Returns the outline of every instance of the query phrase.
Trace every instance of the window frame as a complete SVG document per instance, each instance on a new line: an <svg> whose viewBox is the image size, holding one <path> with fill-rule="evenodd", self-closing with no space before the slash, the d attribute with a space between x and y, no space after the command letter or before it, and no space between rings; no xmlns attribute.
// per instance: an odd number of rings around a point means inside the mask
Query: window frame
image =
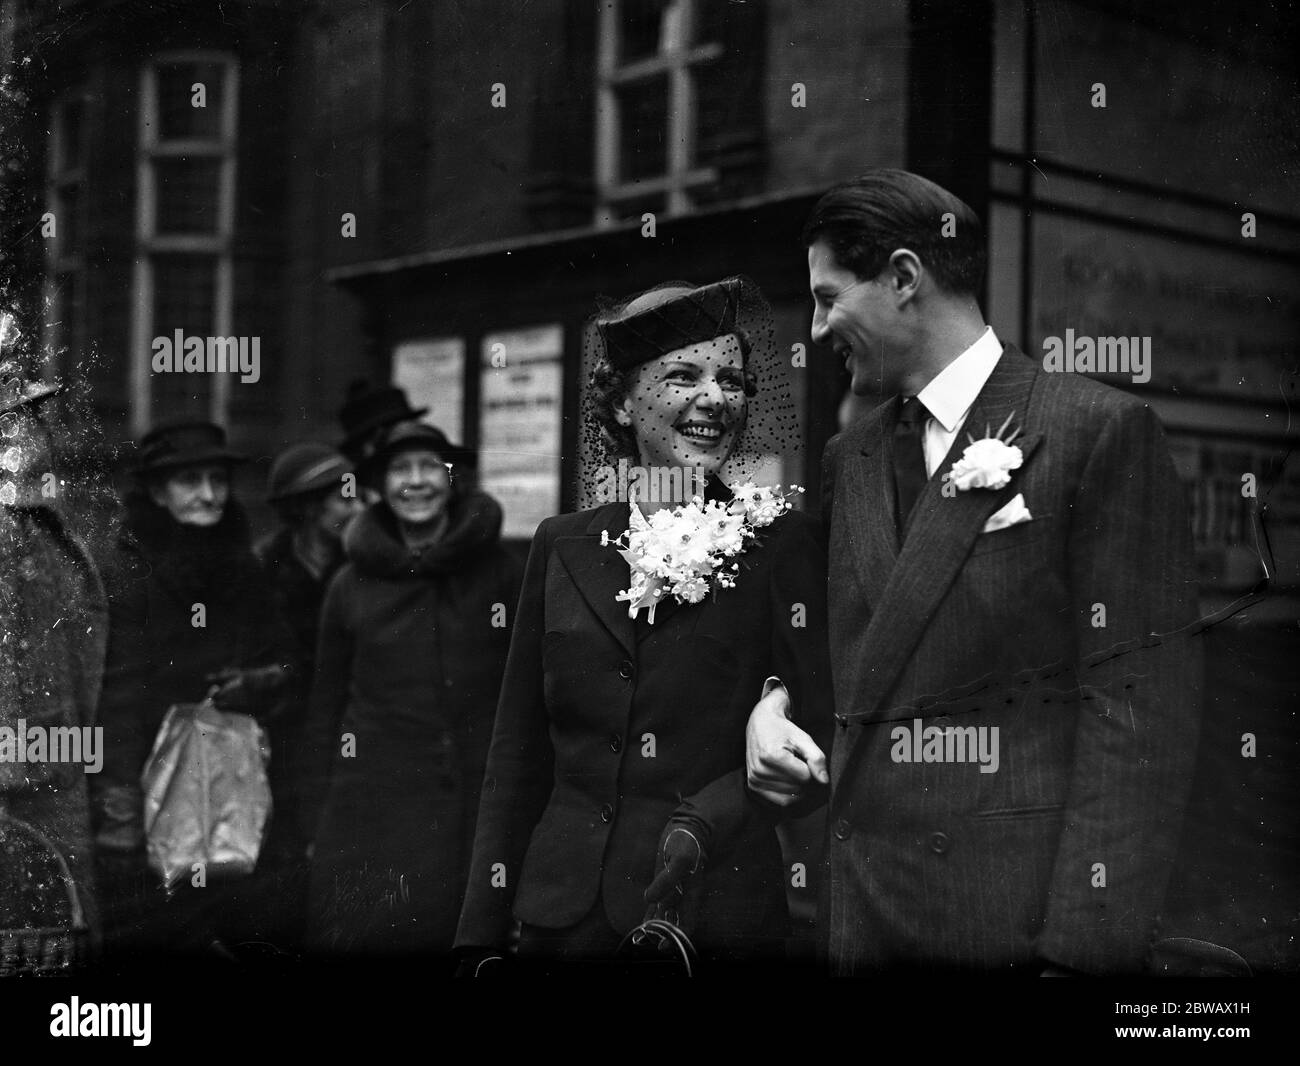
<svg viewBox="0 0 1300 1066"><path fill-rule="evenodd" d="M235 194L238 123L239 58L224 50L168 50L151 55L141 66L137 142L136 253L132 289L130 412L132 431L138 437L148 428L151 412L151 373L152 338L156 336L154 256L175 253L209 255L214 261L214 283L212 336L230 336L233 319L233 243L236 203ZM159 68L178 63L209 63L223 67L220 128L216 137L160 138ZM215 233L158 233L158 160L182 157L206 157L219 159ZM210 384L208 416L212 422L225 425L230 395L230 375L215 374Z"/></svg>
<svg viewBox="0 0 1300 1066"><path fill-rule="evenodd" d="M45 306L57 309L54 317L45 322L46 345L53 351L84 345L86 338L86 228L89 216L87 200L89 139L88 117L93 95L87 84L79 84L59 94L49 105L49 135L46 168L46 211L53 213L55 221L54 237L45 243L46 268L44 280ZM74 102L83 108L81 159L74 165L68 165L65 112ZM76 188L78 194L74 211L65 210L67 190ZM68 222L73 214L79 239L75 245L68 241ZM74 289L69 292L63 279L74 277ZM55 368L49 365L47 372L52 374Z"/></svg>
<svg viewBox="0 0 1300 1066"><path fill-rule="evenodd" d="M669 0L665 19L675 19L666 48L648 57L621 64L623 0L606 0L600 5L597 35L596 187L595 225L600 228L611 228L620 222L614 210L619 203L663 192L665 215L669 217L690 213L694 208L691 191L719 180L718 168L693 166L698 128L696 69L724 55L723 42L694 43L700 0ZM666 74L668 82L665 173L654 178L626 181L619 175L622 123L619 89Z"/></svg>

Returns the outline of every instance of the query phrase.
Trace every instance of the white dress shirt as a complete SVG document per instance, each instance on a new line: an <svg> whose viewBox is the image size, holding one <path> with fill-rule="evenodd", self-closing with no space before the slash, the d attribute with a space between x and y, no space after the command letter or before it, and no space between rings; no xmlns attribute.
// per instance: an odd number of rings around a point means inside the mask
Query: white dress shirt
<svg viewBox="0 0 1300 1066"><path fill-rule="evenodd" d="M931 415L925 422L923 441L927 477L931 477L942 463L976 400L1001 356L1003 348L990 326L986 326L985 330L975 342L951 362L916 395ZM975 437L983 436L983 426Z"/></svg>

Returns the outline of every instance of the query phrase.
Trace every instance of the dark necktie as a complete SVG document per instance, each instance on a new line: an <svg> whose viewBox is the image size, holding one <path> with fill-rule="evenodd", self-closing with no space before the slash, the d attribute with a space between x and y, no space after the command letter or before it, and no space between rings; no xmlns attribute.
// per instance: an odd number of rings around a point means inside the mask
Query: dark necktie
<svg viewBox="0 0 1300 1066"><path fill-rule="evenodd" d="M924 427L930 415L923 403L916 397L906 398L902 405L894 436L894 470L895 474L897 527L901 541L909 517L927 481L927 475L923 443Z"/></svg>

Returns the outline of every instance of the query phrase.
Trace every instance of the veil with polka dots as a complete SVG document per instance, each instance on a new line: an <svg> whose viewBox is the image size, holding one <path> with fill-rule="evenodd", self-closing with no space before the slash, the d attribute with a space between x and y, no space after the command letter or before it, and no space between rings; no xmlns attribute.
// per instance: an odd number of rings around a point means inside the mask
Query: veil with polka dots
<svg viewBox="0 0 1300 1066"><path fill-rule="evenodd" d="M780 469L780 459L792 457L802 451L802 424L790 378L791 368L780 355L772 309L756 285L745 276L735 276L721 282L735 298L734 326L749 337L750 351L745 363L749 384L746 422L719 474L726 485L756 480L773 480L765 475ZM681 281L669 281L620 300L598 299L598 310L584 329L583 367L584 385L582 396L577 504L583 510L607 501L602 491L604 473L617 463L599 408L598 369L611 367L601 326L623 318L630 306L665 290L694 290L710 289ZM679 292L675 295L665 294L665 303L694 299L691 292ZM633 367L623 373L634 376L638 368ZM658 354L664 354L674 348L666 347Z"/></svg>

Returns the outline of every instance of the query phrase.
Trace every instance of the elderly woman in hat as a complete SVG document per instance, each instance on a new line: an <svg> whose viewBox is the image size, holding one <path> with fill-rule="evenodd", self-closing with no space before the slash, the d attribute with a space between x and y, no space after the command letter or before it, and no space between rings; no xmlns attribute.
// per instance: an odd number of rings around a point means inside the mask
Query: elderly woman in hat
<svg viewBox="0 0 1300 1066"><path fill-rule="evenodd" d="M347 561L329 587L322 614L309 723L324 801L312 858L308 915L308 946L331 954L449 953L463 892L483 769L519 585L519 566L500 544L501 508L490 496L464 488L459 471L468 454L433 427L409 420L389 428L359 472L380 497L350 524L343 538Z"/></svg>
<svg viewBox="0 0 1300 1066"><path fill-rule="evenodd" d="M816 520L799 511L778 514L777 497L752 485L765 457L797 448L798 426L765 302L752 284L737 278L699 288L679 282L661 286L598 316L587 336L593 370L585 402L590 429L605 445L582 471L588 497L609 503L543 521L533 540L489 758L468 894L458 930L458 948L478 970L507 947L513 918L521 922L517 956L570 961L613 956L624 937L646 919L665 920L688 934L703 955L716 961L779 957L787 934L786 877L771 810L745 789L743 736L750 711L765 692L784 682L804 728L830 718L825 623L825 556ZM676 567L697 546L718 545L716 569L680 581L647 580L641 565L652 557ZM743 515L760 502L768 511L756 520L752 539L739 531ZM747 483L734 497L728 484Z"/></svg>
<svg viewBox="0 0 1300 1066"><path fill-rule="evenodd" d="M261 715L274 711L293 664L288 635L276 615L261 568L252 553L247 521L231 490L231 469L244 458L230 449L220 426L199 421L178 421L156 426L141 440L135 485L125 498L126 515L117 549L104 568L109 607L108 651L98 717L104 730L105 764L91 782L97 864L106 901L106 946L206 948L212 940L237 935L218 906L198 920L195 900L177 903L166 910L146 866L140 775L163 718L173 704L199 702L210 692L221 710ZM207 888L207 899L218 903L219 891Z"/></svg>

